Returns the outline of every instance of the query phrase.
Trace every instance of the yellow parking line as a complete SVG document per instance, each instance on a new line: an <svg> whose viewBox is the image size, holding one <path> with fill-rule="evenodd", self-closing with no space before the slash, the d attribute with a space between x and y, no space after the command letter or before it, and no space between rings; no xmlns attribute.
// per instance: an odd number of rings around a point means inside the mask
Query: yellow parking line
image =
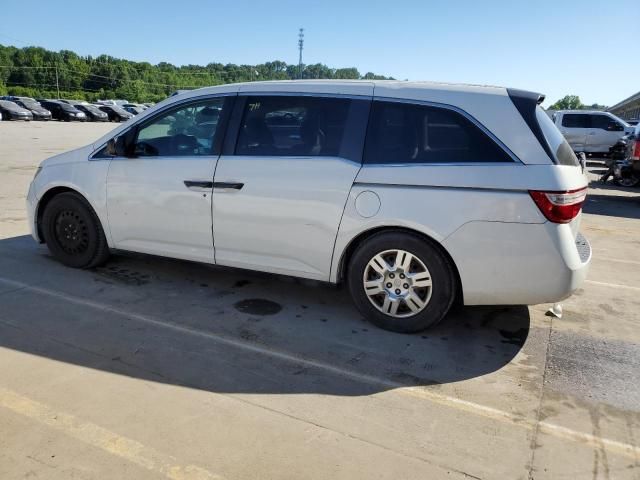
<svg viewBox="0 0 640 480"><path fill-rule="evenodd" d="M59 431L82 442L129 461L147 470L161 474L172 480L222 480L222 477L197 466L189 465L180 465L175 458L161 453L134 440L124 437L95 424L84 421L66 413L56 411L45 405L4 388L0 387L0 406Z"/></svg>
<svg viewBox="0 0 640 480"><path fill-rule="evenodd" d="M69 302L125 317L130 319L179 332L204 338L217 343L272 357L325 371L366 384L389 388L400 394L420 398L444 406L530 430L534 430L537 424L540 431L562 439L568 440L594 448L600 448L603 444L608 450L633 459L640 457L640 447L630 444L581 432L543 421L539 423L522 416L477 403L439 393L423 387L410 387L402 383L354 371L316 360L297 356L288 352L280 351L227 336L209 332L140 314L125 311L109 305L77 297L46 288L34 286L1 277L0 282Z"/></svg>

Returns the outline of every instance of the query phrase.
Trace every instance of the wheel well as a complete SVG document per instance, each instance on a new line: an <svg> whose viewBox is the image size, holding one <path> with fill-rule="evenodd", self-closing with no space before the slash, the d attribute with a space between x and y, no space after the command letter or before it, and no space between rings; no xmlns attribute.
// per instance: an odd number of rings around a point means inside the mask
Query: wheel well
<svg viewBox="0 0 640 480"><path fill-rule="evenodd" d="M371 229L361 233L350 242L343 254L338 267L337 278L337 283L342 283L348 267L350 259L353 254L360 245L369 238L377 234L384 232L394 232L405 233L420 237L424 239L430 243L442 253L448 261L454 273L457 287L456 296L456 302L461 302L463 298L461 278L457 267L448 251L438 242L431 237L421 232L403 227L385 227Z"/></svg>
<svg viewBox="0 0 640 480"><path fill-rule="evenodd" d="M44 243L44 239L42 231L42 217L48 203L57 195L62 193L71 192L80 195L79 192L68 187L54 187L46 192L42 197L38 203L37 212L37 219L36 221L38 237L41 243Z"/></svg>

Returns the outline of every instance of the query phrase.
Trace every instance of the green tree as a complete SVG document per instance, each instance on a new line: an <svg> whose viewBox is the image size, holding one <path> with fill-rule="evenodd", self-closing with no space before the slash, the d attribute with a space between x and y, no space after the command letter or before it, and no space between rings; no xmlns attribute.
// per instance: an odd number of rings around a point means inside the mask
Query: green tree
<svg viewBox="0 0 640 480"><path fill-rule="evenodd" d="M0 92L11 94L47 98L57 98L57 84L60 90L60 97L90 100L109 98L123 98L135 102L159 101L176 90L190 89L227 83L267 80L298 79L301 74L298 65L276 60L257 65L245 65L209 63L205 66L195 65L176 66L166 62L153 65L147 62L135 62L106 55L92 56L81 56L69 50L56 52L37 47L18 48L0 45ZM302 77L312 79L386 79L387 77L370 72L362 77L355 67L335 69L320 63L302 66Z"/></svg>
<svg viewBox="0 0 640 480"><path fill-rule="evenodd" d="M567 95L555 103L548 108L554 110L574 110L583 108L583 104L580 100L579 96L573 95Z"/></svg>

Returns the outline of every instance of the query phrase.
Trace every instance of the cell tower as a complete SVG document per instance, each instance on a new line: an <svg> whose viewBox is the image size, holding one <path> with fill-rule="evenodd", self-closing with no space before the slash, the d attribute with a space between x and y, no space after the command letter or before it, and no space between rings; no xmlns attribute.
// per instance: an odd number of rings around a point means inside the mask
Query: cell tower
<svg viewBox="0 0 640 480"><path fill-rule="evenodd" d="M298 42L299 52L298 74L298 78L302 80L303 74L303 70L302 55L304 43L304 28L300 28L298 36L299 38Z"/></svg>

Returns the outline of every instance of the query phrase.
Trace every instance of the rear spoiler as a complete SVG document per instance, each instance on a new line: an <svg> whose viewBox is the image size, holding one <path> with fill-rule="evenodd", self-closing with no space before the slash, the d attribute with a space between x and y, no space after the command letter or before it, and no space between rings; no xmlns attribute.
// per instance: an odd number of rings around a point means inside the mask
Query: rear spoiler
<svg viewBox="0 0 640 480"><path fill-rule="evenodd" d="M539 93L515 89L507 89L508 95L516 108L536 138L551 160L556 163L555 157L538 123L536 116L536 107L544 101L545 95Z"/></svg>

